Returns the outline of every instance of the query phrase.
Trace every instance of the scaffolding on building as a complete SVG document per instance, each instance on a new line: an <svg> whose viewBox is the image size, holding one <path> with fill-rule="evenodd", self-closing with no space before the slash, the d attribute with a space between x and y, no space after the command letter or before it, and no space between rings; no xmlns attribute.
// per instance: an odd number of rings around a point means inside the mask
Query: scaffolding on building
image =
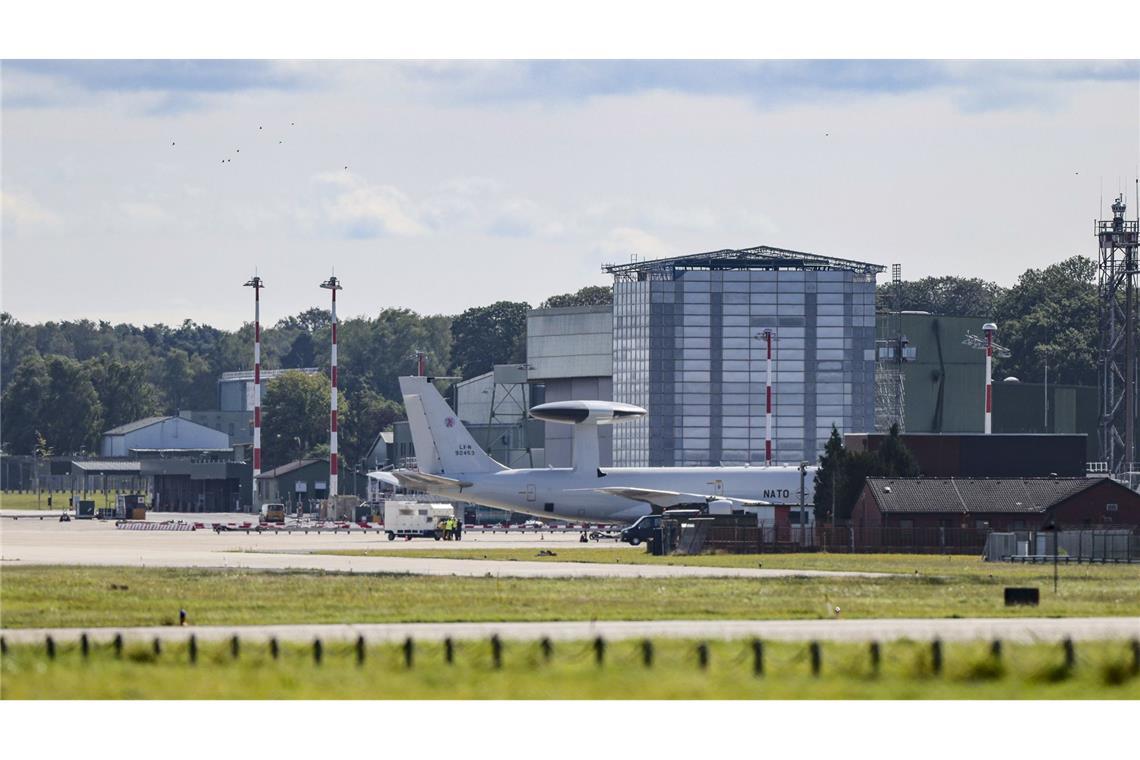
<svg viewBox="0 0 1140 760"><path fill-rule="evenodd" d="M1135 333L1137 312L1136 289L1138 231L1140 227L1140 217L1135 221L1125 220L1126 204L1122 193L1112 205L1113 219L1096 221L1095 227L1099 248L1099 380L1100 412L1099 440L1102 456L1112 477L1132 479L1131 475L1135 469L1136 375Z"/></svg>
<svg viewBox="0 0 1140 760"><path fill-rule="evenodd" d="M490 453L492 449L492 438L498 436L507 456L509 467L534 467L533 452L529 444L527 433L527 424L529 409L529 370L535 369L529 363L514 365L493 365L487 428L485 435L484 450ZM505 426L511 428L506 432L500 431Z"/></svg>

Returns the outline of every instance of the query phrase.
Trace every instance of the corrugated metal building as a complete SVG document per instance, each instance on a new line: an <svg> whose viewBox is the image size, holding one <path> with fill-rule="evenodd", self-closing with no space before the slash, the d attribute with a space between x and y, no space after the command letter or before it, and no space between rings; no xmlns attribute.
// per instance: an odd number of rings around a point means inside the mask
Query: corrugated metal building
<svg viewBox="0 0 1140 760"><path fill-rule="evenodd" d="M571 400L613 400L613 318L611 305L565 307L530 310L527 320L527 357L529 382L544 385L544 401L549 402ZM572 463L572 444L573 426L554 423L538 423L544 426L545 463L554 467L569 467ZM613 464L613 426L599 426L600 464L605 467Z"/></svg>
<svg viewBox="0 0 1140 760"><path fill-rule="evenodd" d="M292 506L299 504L306 504L326 498L328 494L329 459L304 459L291 462L260 474L259 478L262 503L277 502Z"/></svg>
<svg viewBox="0 0 1140 760"><path fill-rule="evenodd" d="M211 449L227 449L230 445L229 436L225 433L180 417L170 416L156 416L135 421L106 431L103 435L100 452L103 457L125 457L130 455L132 450L148 449L152 450L161 449L169 450L180 449L196 450Z"/></svg>
<svg viewBox="0 0 1140 760"><path fill-rule="evenodd" d="M773 385L775 404L774 459L779 462L815 461L834 425L842 432L874 430L875 278L882 266L769 247L742 250L727 250L605 267L614 277L613 332L613 399L648 408L649 417L614 427L614 464L630 466L710 465L764 461L766 347L757 337L767 327L775 330Z"/></svg>
<svg viewBox="0 0 1140 760"><path fill-rule="evenodd" d="M880 345L889 343L899 328L913 354L902 365L904 408L905 412L903 428L907 433L983 433L984 427L985 353L962 344L967 333L978 335L989 317L948 317L922 313L878 314L876 322ZM1028 382L1029 378L1008 381L1000 359L995 359L993 390L993 433L1048 434L1085 434L1085 461L1098 460L1097 443L1098 402L1096 387ZM891 397L880 394L877 404L891 404ZM889 417L880 410L879 418Z"/></svg>

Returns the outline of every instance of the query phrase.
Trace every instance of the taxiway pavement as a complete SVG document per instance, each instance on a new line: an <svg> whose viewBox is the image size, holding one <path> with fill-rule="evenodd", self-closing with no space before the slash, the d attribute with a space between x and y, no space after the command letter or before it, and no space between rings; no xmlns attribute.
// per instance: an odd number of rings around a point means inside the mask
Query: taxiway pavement
<svg viewBox="0 0 1140 760"><path fill-rule="evenodd" d="M481 577L574 578L603 578L744 577L757 579L794 576L880 577L885 574L855 572L621 564L618 552L613 563L543 562L379 556L372 557L316 554L311 552L350 549L438 549L519 548L554 550L579 546L576 533L549 533L538 537L515 534L466 534L461 542L438 542L423 540L389 542L384 534L280 533L190 531L180 532L117 530L113 524L93 521L5 520L0 525L0 562L6 567L29 565L61 565L216 568L270 570L297 570Z"/></svg>

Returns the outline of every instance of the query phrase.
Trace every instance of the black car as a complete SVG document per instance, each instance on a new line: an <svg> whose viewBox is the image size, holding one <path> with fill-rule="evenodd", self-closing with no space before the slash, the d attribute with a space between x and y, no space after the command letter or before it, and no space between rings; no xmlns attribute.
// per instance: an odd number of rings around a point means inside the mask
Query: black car
<svg viewBox="0 0 1140 760"><path fill-rule="evenodd" d="M642 541L646 541L650 539L655 531L661 527L662 515L649 514L641 517L631 525L623 529L620 534L620 540L624 541L632 546L638 546Z"/></svg>

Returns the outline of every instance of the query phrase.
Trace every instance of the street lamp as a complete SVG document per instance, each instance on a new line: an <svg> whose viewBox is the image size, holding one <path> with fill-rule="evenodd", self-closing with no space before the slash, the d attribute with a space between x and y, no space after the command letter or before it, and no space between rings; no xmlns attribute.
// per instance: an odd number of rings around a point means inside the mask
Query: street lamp
<svg viewBox="0 0 1140 760"><path fill-rule="evenodd" d="M1041 530L1053 533L1053 571L1054 593L1058 593L1058 566L1059 544L1059 538L1060 528L1054 519L1045 525Z"/></svg>

